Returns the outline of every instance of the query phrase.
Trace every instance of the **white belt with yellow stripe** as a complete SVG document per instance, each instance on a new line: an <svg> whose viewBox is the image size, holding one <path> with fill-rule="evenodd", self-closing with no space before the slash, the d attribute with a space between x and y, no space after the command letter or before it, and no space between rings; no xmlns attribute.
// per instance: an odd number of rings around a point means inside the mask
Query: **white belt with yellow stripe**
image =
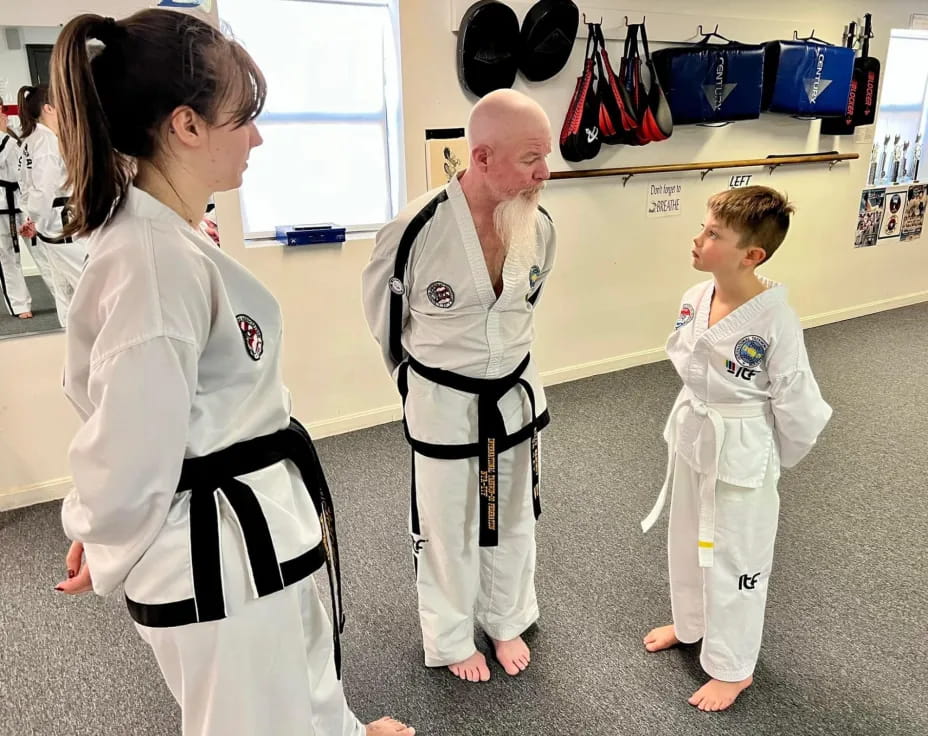
<svg viewBox="0 0 928 736"><path fill-rule="evenodd" d="M690 394L676 406L669 419L668 458L665 479L654 507L641 524L643 531L647 532L654 524L662 512L672 477L676 452L678 414L685 408L691 410L696 416L707 418L713 430L714 445L711 465L700 474L699 486L700 506L698 525L698 558L700 567L712 567L715 535L715 491L718 480L719 465L725 436L725 419L764 417L770 409L767 401L714 404L705 402Z"/></svg>

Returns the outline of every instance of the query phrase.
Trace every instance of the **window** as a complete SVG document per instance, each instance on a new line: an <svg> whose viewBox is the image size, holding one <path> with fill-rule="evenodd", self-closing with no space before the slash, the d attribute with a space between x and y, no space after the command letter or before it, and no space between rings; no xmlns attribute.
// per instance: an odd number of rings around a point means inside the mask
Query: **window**
<svg viewBox="0 0 928 736"><path fill-rule="evenodd" d="M880 97L873 159L880 157L887 162L875 174L871 171L869 183L887 184L897 180L899 184L911 180L915 170L915 156L919 143L922 153L928 150L925 145L925 136L928 131L928 32L916 30L893 30L880 84ZM898 153L905 163L898 168L906 176L894 177L893 160ZM918 170L918 178L923 180L927 170L920 166Z"/></svg>
<svg viewBox="0 0 928 736"><path fill-rule="evenodd" d="M240 193L245 237L251 239L271 236L276 225L334 222L354 230L370 230L392 218L398 211L402 178L397 0L222 0L219 7L224 27L251 53L267 78L268 100L257 124L265 143L252 151Z"/></svg>

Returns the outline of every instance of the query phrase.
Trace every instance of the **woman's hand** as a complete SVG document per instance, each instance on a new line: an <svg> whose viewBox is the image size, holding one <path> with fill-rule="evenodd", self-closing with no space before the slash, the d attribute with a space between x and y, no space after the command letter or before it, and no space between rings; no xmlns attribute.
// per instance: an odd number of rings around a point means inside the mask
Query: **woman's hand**
<svg viewBox="0 0 928 736"><path fill-rule="evenodd" d="M90 572L84 560L84 545L79 542L73 542L66 557L66 563L68 571L68 579L60 583L55 589L58 591L73 595L88 592L93 589Z"/></svg>
<svg viewBox="0 0 928 736"><path fill-rule="evenodd" d="M19 228L19 234L26 238L30 239L36 237L37 233L34 221L28 220Z"/></svg>

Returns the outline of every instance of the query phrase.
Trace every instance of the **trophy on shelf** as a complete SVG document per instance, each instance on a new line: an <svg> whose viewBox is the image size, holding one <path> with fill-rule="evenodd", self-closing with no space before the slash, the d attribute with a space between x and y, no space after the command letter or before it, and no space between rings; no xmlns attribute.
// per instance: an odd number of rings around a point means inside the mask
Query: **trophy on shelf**
<svg viewBox="0 0 928 736"><path fill-rule="evenodd" d="M877 183L881 184L885 183L886 178L888 158L890 149L890 143L891 137L888 133L884 139L879 161Z"/></svg>
<svg viewBox="0 0 928 736"><path fill-rule="evenodd" d="M878 169L880 152L880 147L878 143L874 141L871 152L870 163L867 184L873 186L875 182Z"/></svg>
<svg viewBox="0 0 928 736"><path fill-rule="evenodd" d="M901 142L901 135L897 134L894 139L892 153L893 151L892 182L894 184L898 184L902 160L902 154L903 148Z"/></svg>
<svg viewBox="0 0 928 736"><path fill-rule="evenodd" d="M913 159L913 164L912 179L916 182L918 181L919 167L922 148L922 134L920 133L916 136Z"/></svg>
<svg viewBox="0 0 928 736"><path fill-rule="evenodd" d="M903 144L902 149L901 181L904 183L911 180L908 169L910 141L906 140Z"/></svg>

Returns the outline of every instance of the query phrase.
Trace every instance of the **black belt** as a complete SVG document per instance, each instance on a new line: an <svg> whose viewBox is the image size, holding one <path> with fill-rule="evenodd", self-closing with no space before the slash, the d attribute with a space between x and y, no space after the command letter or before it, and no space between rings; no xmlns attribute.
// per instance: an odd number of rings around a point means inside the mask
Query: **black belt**
<svg viewBox="0 0 928 736"><path fill-rule="evenodd" d="M62 208L61 216L62 228L66 227L69 221L67 206L69 202L69 197L65 196L55 198L52 203L52 208ZM49 237L37 232L37 237L44 242L50 244L68 244L73 243L72 237L61 238L63 237L53 238Z"/></svg>
<svg viewBox="0 0 928 736"><path fill-rule="evenodd" d="M335 666L339 678L341 670L340 636L344 629L340 568L333 504L322 468L308 432L293 418L289 427L272 434L245 441L206 456L185 460L176 492L190 491L190 542L194 597L176 602L157 604L141 604L126 597L130 614L137 623L149 627L171 627L221 619L226 616L221 571L219 519L215 492L222 491L240 525L253 578L259 596L269 595L309 576L325 564L328 572L332 605ZM319 516L323 537L319 545L296 558L278 563L267 521L252 489L236 478L271 466L285 459L290 460L297 466Z"/></svg>
<svg viewBox="0 0 928 736"><path fill-rule="evenodd" d="M521 377L530 361L530 355L526 355L517 368L507 376L495 379L481 379L468 377L449 371L425 366L410 356L401 364L398 376L398 385L404 404L404 428L407 440L415 452L425 456L441 459L458 459L479 457L480 526L479 545L483 547L498 546L498 455L531 438L532 467L533 509L536 520L541 514L538 432L549 423L550 417L547 409L538 417L534 392L528 381ZM466 444L438 444L422 442L411 436L405 417L405 403L408 392L408 370L410 366L424 378L441 385L478 395L478 442ZM512 434L508 434L498 404L501 398L515 386L521 386L528 397L532 413L531 422Z"/></svg>
<svg viewBox="0 0 928 736"><path fill-rule="evenodd" d="M14 252L20 253L18 230L16 216L21 211L16 208L15 201L15 192L18 188L18 183L4 180L0 180L0 188L4 189L6 209L0 209L0 215L6 215L8 220L10 233L12 240Z"/></svg>

